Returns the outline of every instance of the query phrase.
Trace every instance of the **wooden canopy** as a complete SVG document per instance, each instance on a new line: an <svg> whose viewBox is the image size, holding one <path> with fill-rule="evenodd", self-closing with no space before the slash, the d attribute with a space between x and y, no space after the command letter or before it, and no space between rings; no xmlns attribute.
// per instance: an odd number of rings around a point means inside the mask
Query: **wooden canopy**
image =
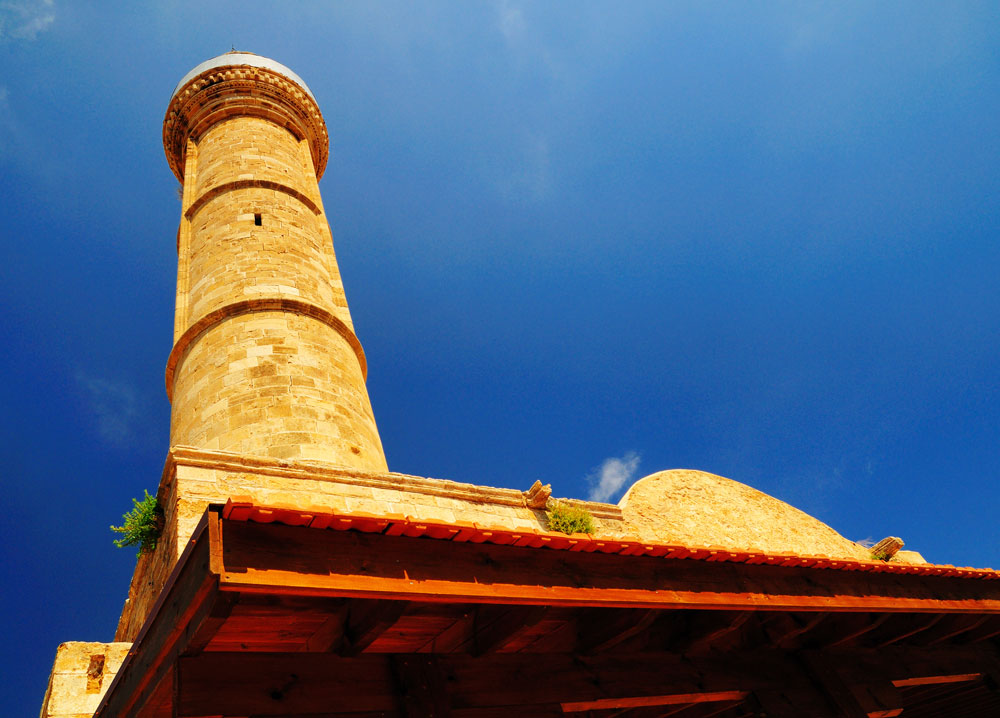
<svg viewBox="0 0 1000 718"><path fill-rule="evenodd" d="M528 535L469 525L435 525L394 517L353 516L267 507L236 501L208 510L96 715L101 718L183 718L273 716L316 718L393 716L471 718L526 716L733 718L745 716L1000 716L1000 574L990 571L784 557L540 533Z"/></svg>

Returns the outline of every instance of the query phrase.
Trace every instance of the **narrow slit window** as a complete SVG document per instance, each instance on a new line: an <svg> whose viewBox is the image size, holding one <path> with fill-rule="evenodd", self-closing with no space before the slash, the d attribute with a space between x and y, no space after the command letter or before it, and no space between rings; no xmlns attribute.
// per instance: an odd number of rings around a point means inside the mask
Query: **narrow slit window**
<svg viewBox="0 0 1000 718"><path fill-rule="evenodd" d="M256 226L262 226L262 214L260 213L255 213L254 216L254 222Z"/></svg>

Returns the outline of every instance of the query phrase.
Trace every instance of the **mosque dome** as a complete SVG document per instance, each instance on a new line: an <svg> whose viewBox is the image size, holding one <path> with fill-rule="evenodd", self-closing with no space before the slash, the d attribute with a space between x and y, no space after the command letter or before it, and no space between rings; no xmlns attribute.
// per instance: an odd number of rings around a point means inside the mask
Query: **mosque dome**
<svg viewBox="0 0 1000 718"><path fill-rule="evenodd" d="M858 544L845 538L824 523L784 502L739 482L705 472L693 470L670 470L652 474L637 481L620 501L626 532L646 539L685 545L718 546L731 549L754 550L771 553L790 553L870 560L870 552Z"/></svg>
<svg viewBox="0 0 1000 718"><path fill-rule="evenodd" d="M304 81L294 72L282 64L269 58L252 53L234 50L202 62L187 73L176 86L171 96L171 100L190 80L207 71L223 67L238 66L246 66L262 68L279 74L290 80L302 88L315 103L315 98Z"/></svg>

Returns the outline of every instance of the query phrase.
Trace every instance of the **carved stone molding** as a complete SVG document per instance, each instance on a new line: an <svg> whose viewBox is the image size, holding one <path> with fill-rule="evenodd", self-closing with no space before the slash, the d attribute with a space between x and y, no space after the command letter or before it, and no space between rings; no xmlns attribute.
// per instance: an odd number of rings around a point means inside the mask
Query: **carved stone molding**
<svg viewBox="0 0 1000 718"><path fill-rule="evenodd" d="M296 83L267 68L237 65L223 68L213 68L193 78L173 96L164 119L163 142L168 163L177 178L183 181L187 142L188 137L196 141L212 125L229 117L252 116L265 118L287 129L299 140L307 138L318 180L323 175L329 152L329 139L325 122L315 100Z"/></svg>
<svg viewBox="0 0 1000 718"><path fill-rule="evenodd" d="M253 299L230 303L209 313L193 323L179 338L175 344L168 359L165 379L168 398L172 400L175 373L184 353L194 340L210 329L229 317L256 312L289 312L317 319L332 328L348 342L357 357L363 377L367 378L367 364L363 349L353 330L340 319L324 309L307 302L281 297Z"/></svg>

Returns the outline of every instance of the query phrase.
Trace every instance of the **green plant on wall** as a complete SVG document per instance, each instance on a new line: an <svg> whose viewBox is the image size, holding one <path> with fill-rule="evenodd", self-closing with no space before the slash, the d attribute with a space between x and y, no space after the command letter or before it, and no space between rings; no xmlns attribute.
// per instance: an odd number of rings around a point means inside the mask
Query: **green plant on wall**
<svg viewBox="0 0 1000 718"><path fill-rule="evenodd" d="M157 542L162 530L162 514L156 497L144 490L144 500L132 499L134 505L131 511L123 515L123 526L111 526L110 530L123 535L118 539L114 539L114 544L120 548L132 546L138 546L140 554L151 552L156 548Z"/></svg>
<svg viewBox="0 0 1000 718"><path fill-rule="evenodd" d="M580 533L594 533L593 519L590 513L584 509L576 507L558 501L554 501L549 504L547 515L549 529L567 534Z"/></svg>

